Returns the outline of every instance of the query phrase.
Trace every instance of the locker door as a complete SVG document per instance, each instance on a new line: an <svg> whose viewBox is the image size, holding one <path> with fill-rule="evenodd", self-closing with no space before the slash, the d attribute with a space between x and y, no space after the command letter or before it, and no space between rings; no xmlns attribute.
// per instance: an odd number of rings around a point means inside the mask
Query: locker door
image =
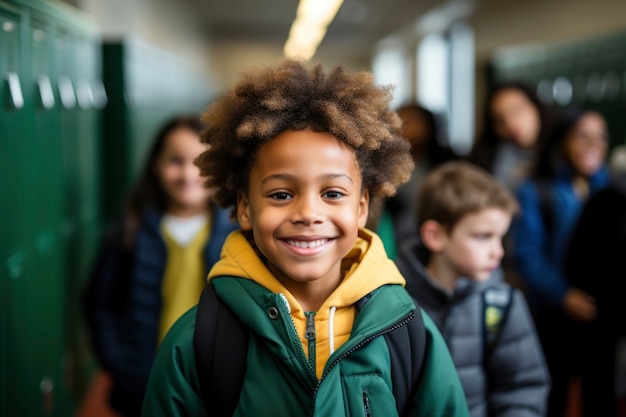
<svg viewBox="0 0 626 417"><path fill-rule="evenodd" d="M1 227L2 242L1 253L3 258L22 244L26 237L22 235L21 228L25 223L24 217L25 203L23 191L25 184L24 177L19 175L23 169L23 160L26 156L28 151L25 145L21 128L23 123L25 102L24 89L24 76L20 59L21 44L20 33L21 29L18 11L7 5L0 3L0 71L1 81L0 90L2 102L0 109L0 173L3 178L11 178L11 181L7 181L3 190L4 198L12 204L3 204L1 210Z"/></svg>
<svg viewBox="0 0 626 417"><path fill-rule="evenodd" d="M16 319L19 312L19 298L25 294L25 266L29 256L26 245L28 238L25 233L26 225L25 213L26 201L24 191L26 186L25 179L28 151L22 129L25 107L23 64L19 55L23 45L21 41L22 19L18 10L4 3L0 3L0 98L2 102L0 109L0 175L3 179L3 201L8 202L1 205L0 220L0 257L3 261L0 278L0 415L16 415L14 412L22 386L20 376L16 375L19 367L14 360L14 354L25 347L25 330Z"/></svg>
<svg viewBox="0 0 626 417"><path fill-rule="evenodd" d="M54 45L55 37L54 22L50 17L34 15L30 23L29 33L31 72L29 83L32 87L32 116L34 129L32 140L33 156L38 167L45 167L45 176L41 175L42 169L33 173L31 182L32 198L29 205L29 217L34 228L31 265L33 278L29 287L29 323L33 331L30 337L30 342L47 348L42 352L32 352L30 359L35 365L35 377L47 392L45 394L44 415L61 416L67 404L66 354L68 317L66 291L65 254L62 237L63 169L62 137L59 98L55 93L56 82Z"/></svg>
<svg viewBox="0 0 626 417"><path fill-rule="evenodd" d="M72 273L68 274L67 291L67 313L74 319L69 322L69 354L72 362L77 365L73 377L76 387L75 391L79 391L86 381L87 375L81 372L90 359L88 341L81 305L83 292L92 262L97 240L100 233L99 223L100 165L99 161L100 143L99 118L100 112L96 97L98 83L100 46L96 38L85 32L68 32L72 38L70 46L75 65L72 73L61 67L69 75L76 87L77 106L73 111L71 131L75 137L65 137L64 144L74 148L64 150L67 156L75 159L68 174L77 197L77 211L70 214L76 216L76 233L68 243L69 247L77 247L76 251L72 252L71 263ZM71 177L77 173L76 179Z"/></svg>
<svg viewBox="0 0 626 417"><path fill-rule="evenodd" d="M100 178L99 174L100 166L99 162L100 140L99 118L100 114L95 99L94 93L96 82L99 78L99 41L88 33L77 33L74 45L77 61L76 86L78 109L76 130L78 135L77 143L79 155L79 159L77 168L80 175L79 182L80 208L81 247L83 251L79 268L80 274L79 286L83 285L84 277L91 263L95 241L98 237Z"/></svg>

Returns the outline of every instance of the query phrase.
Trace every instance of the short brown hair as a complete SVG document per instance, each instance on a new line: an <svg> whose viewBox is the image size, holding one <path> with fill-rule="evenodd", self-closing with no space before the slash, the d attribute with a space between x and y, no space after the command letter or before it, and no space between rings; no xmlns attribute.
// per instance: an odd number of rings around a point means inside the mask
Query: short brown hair
<svg viewBox="0 0 626 417"><path fill-rule="evenodd" d="M441 165L431 171L422 183L417 211L417 223L419 228L426 220L435 220L450 232L465 214L466 215L490 208L498 208L515 215L519 212L519 204L511 192L486 171L468 162L462 161L452 161Z"/></svg>
<svg viewBox="0 0 626 417"><path fill-rule="evenodd" d="M395 194L397 186L407 181L413 168L409 144L399 136L401 120L390 108L391 88L376 86L372 74L366 71L350 72L338 66L326 75L319 64L309 68L302 62L286 59L273 66L244 72L236 86L204 111L203 120L207 126L201 140L211 146L196 161L207 181L207 186L215 190L214 198L222 207L235 206L238 192L247 191L249 174L260 146L287 130L300 130L309 128L317 132L331 133L354 149L363 181L363 190L367 189L374 195L390 196Z"/></svg>

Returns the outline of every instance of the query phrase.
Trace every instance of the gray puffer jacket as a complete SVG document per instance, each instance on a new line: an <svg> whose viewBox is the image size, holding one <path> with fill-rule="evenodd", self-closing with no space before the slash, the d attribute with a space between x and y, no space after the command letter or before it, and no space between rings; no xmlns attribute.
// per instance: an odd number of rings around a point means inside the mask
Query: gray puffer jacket
<svg viewBox="0 0 626 417"><path fill-rule="evenodd" d="M433 320L442 334L448 346L463 386L472 417L537 417L545 415L547 397L550 387L549 376L544 358L524 295L517 289L512 290L512 300L507 314L501 323L493 349L488 353L485 348L484 328L483 293L485 289L496 287L507 289L511 287L503 280L502 271L495 271L487 281L478 283L461 277L452 293L438 285L428 274L424 267L427 251L421 244L418 237L404 242L400 248L396 263L407 281L407 289Z"/></svg>

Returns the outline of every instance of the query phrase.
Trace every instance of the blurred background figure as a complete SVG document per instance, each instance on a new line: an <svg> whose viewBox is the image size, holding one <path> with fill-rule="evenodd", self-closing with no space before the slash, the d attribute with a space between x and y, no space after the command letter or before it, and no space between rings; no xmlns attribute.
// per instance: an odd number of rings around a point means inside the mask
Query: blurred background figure
<svg viewBox="0 0 626 417"><path fill-rule="evenodd" d="M546 364L527 303L522 293L504 282L499 264L503 254L501 240L520 208L513 194L487 172L467 162L456 161L441 165L426 177L420 189L420 201L416 214L418 224L415 237L402 242L397 260L398 267L406 279L406 288L433 320L441 332L450 350L464 389L471 417L525 416L544 417L550 384Z"/></svg>
<svg viewBox="0 0 626 417"><path fill-rule="evenodd" d="M483 115L483 130L468 156L469 161L474 163L494 175L497 179L514 192L521 182L529 176L536 158L537 150L550 128L551 119L548 108L538 98L533 90L523 82L513 81L507 81L495 86L488 94Z"/></svg>
<svg viewBox="0 0 626 417"><path fill-rule="evenodd" d="M222 245L227 235L236 226L229 220L229 213L210 202L210 190L206 189L194 160L206 149L199 136L204 126L197 117L180 116L164 124L156 136L145 162L141 175L127 199L120 214L110 225L102 241L85 294L84 307L92 344L101 373L96 376L92 390L78 415L87 417L109 407L121 416L132 417L139 416L147 380L157 347L174 321L196 303L205 284L208 271L219 258ZM110 393L104 392L110 383ZM99 399L107 402L97 404Z"/></svg>
<svg viewBox="0 0 626 417"><path fill-rule="evenodd" d="M530 178L519 187L517 195L523 213L513 224L514 261L527 291L552 379L552 387L548 404L548 417L563 417L565 409L570 378L581 371L583 391L583 402L590 404L593 400L586 397L593 391L586 391L590 384L595 384L594 375L585 372L589 369L584 363L598 359L583 356L579 349L583 341L580 323L588 323L597 317L596 300L582 289L574 287L564 270L564 257L584 203L594 194L608 185L609 177L606 159L608 144L607 128L603 117L597 112L570 108L562 114L553 131L541 145L536 165Z"/></svg>
<svg viewBox="0 0 626 417"><path fill-rule="evenodd" d="M420 184L426 175L435 167L457 157L453 150L447 145L437 116L424 107L413 102L400 106L396 111L403 123L402 130L402 136L411 144L411 152L415 165L409 181L398 188L396 195L387 201L385 209L389 212L393 225L393 230L397 247L405 239L414 235L416 230L416 214Z"/></svg>
<svg viewBox="0 0 626 417"><path fill-rule="evenodd" d="M580 363L583 372L590 376L583 382L584 402L584 416L604 416L613 417L617 415L616 404L617 389L616 385L618 365L616 365L618 341L626 335L626 305L623 300L626 289L626 281L624 277L624 255L626 248L626 159L622 149L616 147L610 160L612 180L608 187L599 191L589 199L583 208L579 221L572 237L570 247L565 260L565 274L573 287L578 288L591 296L595 300L597 313L595 319L580 326L580 336L577 341L580 345L582 359ZM626 375L621 375L622 381Z"/></svg>

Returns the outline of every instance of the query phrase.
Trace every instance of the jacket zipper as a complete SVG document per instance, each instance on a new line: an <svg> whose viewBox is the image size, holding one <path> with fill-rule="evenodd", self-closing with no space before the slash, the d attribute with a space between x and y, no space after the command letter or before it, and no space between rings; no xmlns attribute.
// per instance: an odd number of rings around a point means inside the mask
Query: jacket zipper
<svg viewBox="0 0 626 417"><path fill-rule="evenodd" d="M364 346L374 339L385 334L395 330L405 325L413 319L416 313L415 310L411 310L405 317L395 324L369 336L335 359L327 368L319 380L313 393L312 407L309 416L313 416L314 414L316 396L323 380L339 362L351 354Z"/></svg>
<svg viewBox="0 0 626 417"><path fill-rule="evenodd" d="M365 417L371 417L371 410L369 401L369 397L367 391L364 389L362 393Z"/></svg>
<svg viewBox="0 0 626 417"><path fill-rule="evenodd" d="M280 313L284 319L288 321L287 326L289 335L293 345L296 350L301 361L304 365L306 371L309 376L314 381L318 381L315 369L311 367L310 363L306 357L304 350L296 329L295 324L287 307L285 300L281 299L276 303Z"/></svg>
<svg viewBox="0 0 626 417"><path fill-rule="evenodd" d="M306 324L305 337L308 342L308 350L309 356L308 361L311 367L314 369L316 368L316 335L314 319L316 312L305 312L306 318Z"/></svg>

